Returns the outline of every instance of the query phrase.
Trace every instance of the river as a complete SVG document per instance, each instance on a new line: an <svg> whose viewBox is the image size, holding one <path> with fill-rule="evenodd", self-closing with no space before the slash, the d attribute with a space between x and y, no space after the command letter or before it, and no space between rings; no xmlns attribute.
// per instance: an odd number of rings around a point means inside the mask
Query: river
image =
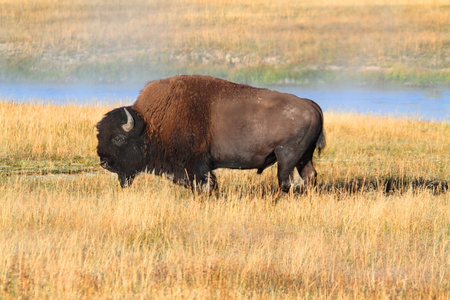
<svg viewBox="0 0 450 300"><path fill-rule="evenodd" d="M325 111L365 113L385 116L404 117L429 121L450 122L450 89L408 87L399 89L389 88L378 89L361 87L305 88L301 87L295 88L278 87L273 89L294 94L298 96L311 99L318 103ZM68 104L89 105L105 104L112 105L125 105L132 104L143 86L98 85L18 84L0 83L0 98L19 103L31 103L35 102L62 105Z"/></svg>

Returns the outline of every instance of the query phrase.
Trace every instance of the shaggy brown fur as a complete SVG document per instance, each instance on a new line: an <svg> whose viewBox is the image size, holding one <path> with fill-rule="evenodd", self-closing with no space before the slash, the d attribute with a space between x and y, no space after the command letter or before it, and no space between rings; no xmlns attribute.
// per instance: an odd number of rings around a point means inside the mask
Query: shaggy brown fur
<svg viewBox="0 0 450 300"><path fill-rule="evenodd" d="M154 169L157 174L168 173L175 175L174 181L181 181L186 173L189 178L201 179L210 171L209 158L205 156L208 151L211 134L210 130L211 106L214 101L218 101L222 98L248 96L251 91L258 90L247 85L238 84L206 76L187 76L182 75L147 83L132 107L144 120L147 125L148 136L152 142L151 146L157 148L148 150L156 156L152 160L155 164Z"/></svg>

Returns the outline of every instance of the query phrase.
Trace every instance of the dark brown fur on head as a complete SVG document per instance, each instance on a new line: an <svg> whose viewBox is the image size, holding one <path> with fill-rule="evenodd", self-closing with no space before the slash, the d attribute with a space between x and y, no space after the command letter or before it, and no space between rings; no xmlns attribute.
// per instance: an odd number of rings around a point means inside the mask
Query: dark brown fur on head
<svg viewBox="0 0 450 300"><path fill-rule="evenodd" d="M144 120L134 111L129 107L121 107L108 112L96 126L98 131L97 138L98 140L97 153L100 158L100 163L102 167L110 171L118 174L120 182L123 187L129 185L137 174L145 169L146 153L146 141L148 140L146 136ZM133 128L128 132L122 127L127 123L128 119L125 108L133 119Z"/></svg>

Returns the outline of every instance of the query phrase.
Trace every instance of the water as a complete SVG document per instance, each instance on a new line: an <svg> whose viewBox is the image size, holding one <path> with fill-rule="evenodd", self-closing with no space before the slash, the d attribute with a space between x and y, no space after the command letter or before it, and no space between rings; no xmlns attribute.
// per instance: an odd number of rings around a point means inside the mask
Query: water
<svg viewBox="0 0 450 300"><path fill-rule="evenodd" d="M322 90L307 90L300 92L294 91L294 94L315 100L326 111L348 111L398 117L407 117L417 119L435 121L450 121L450 90L441 90L412 88L397 90L380 90L356 88L354 89Z"/></svg>
<svg viewBox="0 0 450 300"><path fill-rule="evenodd" d="M0 86L0 99L6 99L20 103L47 103L60 105L69 104L89 105L104 104L118 105L122 102L124 105L133 103L143 86L131 86L109 85L68 85L46 84L6 84L2 83Z"/></svg>
<svg viewBox="0 0 450 300"><path fill-rule="evenodd" d="M315 89L301 88L289 88L277 87L276 90L291 93L304 98L309 98L315 101L326 111L348 112L367 113L386 116L405 117L424 120L450 122L450 89L408 88L397 89L345 88L328 88L324 87ZM133 103L143 86L134 85L130 86L108 85L56 85L48 84L44 85L32 84L2 84L0 86L0 99L6 99L20 103L42 102L62 105L72 103L83 105L107 104L112 105L128 105Z"/></svg>

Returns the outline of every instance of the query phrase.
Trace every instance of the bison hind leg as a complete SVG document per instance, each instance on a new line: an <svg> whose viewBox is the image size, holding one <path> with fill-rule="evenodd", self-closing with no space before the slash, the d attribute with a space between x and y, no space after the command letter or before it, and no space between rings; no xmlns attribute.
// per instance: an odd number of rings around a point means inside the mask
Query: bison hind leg
<svg viewBox="0 0 450 300"><path fill-rule="evenodd" d="M278 165L277 176L280 189L284 192L288 192L291 187L292 173L298 162L298 158L294 154L290 147L285 147L281 146L275 150L276 158L277 156Z"/></svg>
<svg viewBox="0 0 450 300"><path fill-rule="evenodd" d="M305 186L314 186L316 182L317 173L313 165L312 157L314 152L314 147L313 149L307 152L298 163L296 166L297 169L299 174L303 180Z"/></svg>
<svg viewBox="0 0 450 300"><path fill-rule="evenodd" d="M304 181L304 183L306 186L310 185L314 186L316 182L317 173L313 165L312 159L306 163L306 164L300 172L299 171L300 175Z"/></svg>
<svg viewBox="0 0 450 300"><path fill-rule="evenodd" d="M313 165L312 159L315 148L313 147L304 152L297 149L294 151L294 147L285 146L277 148L276 152L278 163L278 179L280 188L285 192L288 192L292 184L294 184L294 189L298 188L302 185L306 187L315 185L317 173ZM301 179L298 183L294 179L293 172L295 168L298 170ZM298 153L303 153L303 154L299 159Z"/></svg>

